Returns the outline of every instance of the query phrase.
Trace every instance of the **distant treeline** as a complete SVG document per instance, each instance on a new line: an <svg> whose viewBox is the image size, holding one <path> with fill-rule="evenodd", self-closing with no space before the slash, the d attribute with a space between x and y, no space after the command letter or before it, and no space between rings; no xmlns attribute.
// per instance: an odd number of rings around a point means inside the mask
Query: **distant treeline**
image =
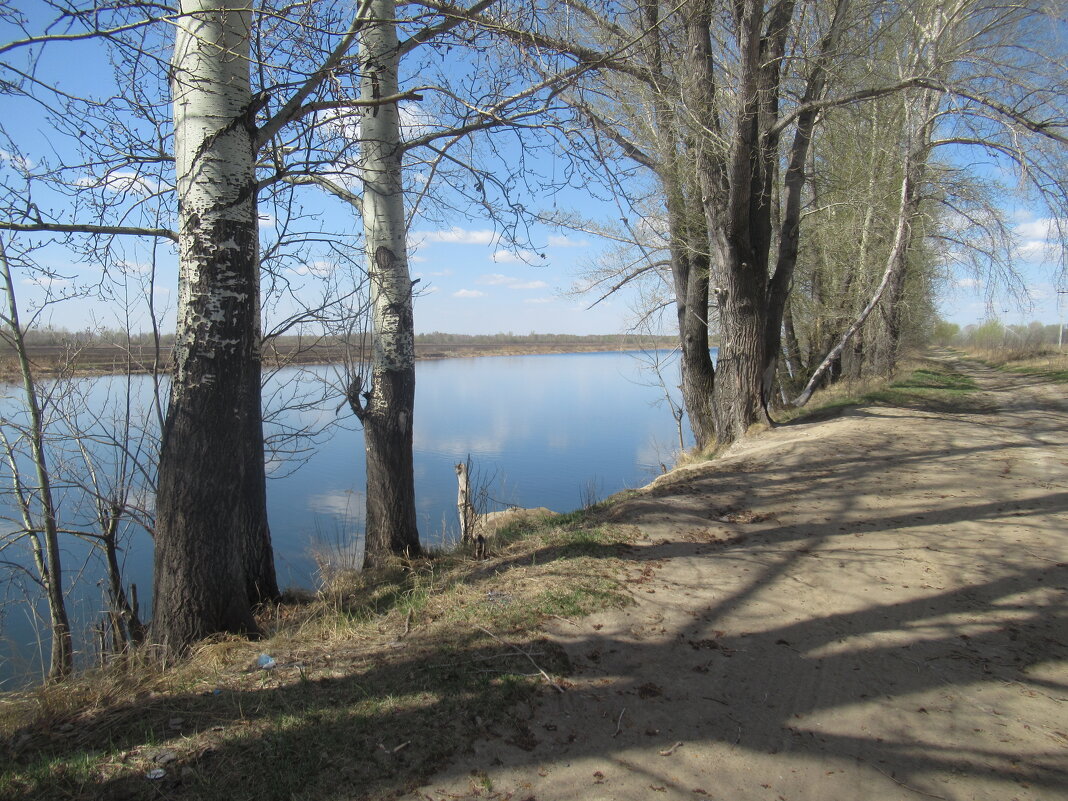
<svg viewBox="0 0 1068 801"><path fill-rule="evenodd" d="M566 334L547 334L532 332L528 334L516 334L512 332L483 335L455 334L436 332L416 334L416 345L487 346L542 344L551 345L580 344L587 346L596 345L603 345L610 348L623 347L631 348L641 344L660 345L673 348L677 341L677 336L639 336L620 334L580 335Z"/></svg>
<svg viewBox="0 0 1068 801"><path fill-rule="evenodd" d="M585 335L540 333L516 334L512 332L489 334L457 334L436 332L416 334L416 344L420 346L445 345L463 347L518 345L554 345L577 344L585 346L603 345L610 348L623 347L631 348L641 345L675 346L677 336L639 336L624 334L601 334ZM150 332L128 333L122 330L110 329L71 331L61 328L45 327L32 329L25 333L26 343L32 346L73 347L99 345L127 346L127 344L145 347L154 345L154 335ZM276 336L270 340L279 348L304 347L313 342L328 346L345 344L341 338L312 334ZM160 345L168 349L174 344L174 333L163 333L159 335Z"/></svg>
<svg viewBox="0 0 1068 801"><path fill-rule="evenodd" d="M935 344L954 345L986 350L1017 348L1034 349L1068 342L1068 331L1062 333L1060 324L1046 324L1035 321L1028 324L1003 324L1000 320L992 319L979 324L967 325L963 327L956 324L940 320L935 323L930 340Z"/></svg>
<svg viewBox="0 0 1068 801"><path fill-rule="evenodd" d="M30 357L37 370L55 374L75 370L79 372L112 373L166 371L170 368L174 334L160 334L158 350L152 333L129 334L118 330L72 331L49 327L27 331L25 337ZM639 350L674 347L677 339L671 336L541 334L532 332L526 335L509 332L490 335L474 335L434 332L416 335L416 354L421 360L484 355L581 352L604 350ZM360 338L347 342L341 337L303 334L272 337L263 346L264 363L271 367L305 364L341 363L361 359ZM0 340L0 380L13 380L17 375L17 362L11 345Z"/></svg>

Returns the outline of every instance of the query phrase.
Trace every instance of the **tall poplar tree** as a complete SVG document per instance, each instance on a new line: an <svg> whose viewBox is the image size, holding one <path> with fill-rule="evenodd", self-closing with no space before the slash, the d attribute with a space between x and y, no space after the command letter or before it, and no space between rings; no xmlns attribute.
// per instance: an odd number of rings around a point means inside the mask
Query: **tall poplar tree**
<svg viewBox="0 0 1068 801"><path fill-rule="evenodd" d="M260 396L259 275L255 156L257 109L250 86L251 10L246 0L183 0L172 64L180 274L177 327L171 395L161 445L156 508L153 638L169 651L178 650L213 632L255 630L251 604L277 595L267 519Z"/></svg>

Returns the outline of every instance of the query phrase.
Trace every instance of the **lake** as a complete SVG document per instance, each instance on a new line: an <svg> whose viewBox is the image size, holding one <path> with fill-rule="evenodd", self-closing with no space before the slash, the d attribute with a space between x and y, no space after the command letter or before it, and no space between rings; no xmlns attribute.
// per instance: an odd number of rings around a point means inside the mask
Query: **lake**
<svg viewBox="0 0 1068 801"><path fill-rule="evenodd" d="M421 540L433 546L457 539L455 464L471 456L475 482L486 484L491 510L511 505L569 511L627 488L642 486L672 464L679 446L677 426L655 376L646 368L647 356L616 352L453 359L418 362L414 442L417 502ZM314 551L353 558L362 526L365 482L362 436L347 406L338 410L338 399L270 414L264 433L283 450L268 457L268 506L280 586L315 587L318 578ZM0 681L9 687L21 678L39 678L45 642L38 642L27 603L8 603L4 620L4 642L0 649ZM63 548L68 579L81 566L81 581L71 593L72 616L84 632L101 607L96 568L82 543L67 541ZM280 370L265 387L265 405L271 410L303 396L334 377L334 367ZM152 555L147 535L133 535L124 553L125 581L139 584L143 616L150 596ZM89 408L113 402L124 379L107 377L85 380L83 405ZM132 384L139 408L146 408L153 381L147 376L136 376ZM308 428L323 431L314 442L294 441L285 434ZM676 397L677 365L673 361L662 370ZM8 386L1 407L9 416L15 389Z"/></svg>

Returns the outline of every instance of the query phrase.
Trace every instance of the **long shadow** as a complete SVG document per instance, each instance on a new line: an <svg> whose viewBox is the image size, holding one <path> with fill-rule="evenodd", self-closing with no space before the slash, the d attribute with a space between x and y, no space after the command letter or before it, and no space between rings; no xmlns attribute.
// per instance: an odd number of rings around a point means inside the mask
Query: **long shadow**
<svg viewBox="0 0 1068 801"><path fill-rule="evenodd" d="M1063 604L1055 600L1025 600L1036 590L1063 592L1068 582L1068 565L1062 564L1014 572L991 581L907 601L872 606L859 611L831 614L760 631L722 631L727 615L742 602L779 580L799 554L772 563L756 578L677 632L677 645L649 644L593 634L574 646L599 662L607 654L623 651L632 670L619 673L620 662L612 662L610 692L627 711L628 724L615 732L603 724L597 736L572 725L548 736L553 741L530 756L531 772L554 750L569 762L588 756L606 757L641 744L658 750L678 741L715 742L765 756L788 752L832 765L841 760L864 761L896 780L923 787L935 774L1028 784L1041 790L1042 798L1067 797L1068 777L1064 734L1050 731L1050 746L1021 754L999 745L999 738L978 733L966 736L958 729L968 725L968 711L901 709L909 697L933 690L968 695L977 685L1018 686L1029 696L1044 688L1055 695L1047 701L1054 708L1068 692L1068 682L1034 680L1028 670L1068 659L1068 621ZM866 704L880 707L871 713L877 722L882 708L906 718L895 737L878 731L866 736L827 732L806 717ZM963 615L993 620L982 632L964 636L947 616ZM1014 722L995 709L978 709L972 716L991 729ZM922 734L943 729L947 743ZM891 634L895 641L872 644L872 637ZM1017 724L1025 728L1040 725L1031 720Z"/></svg>
<svg viewBox="0 0 1068 801"><path fill-rule="evenodd" d="M786 751L819 759L858 759L900 779L921 785L931 774L953 773L994 778L1005 771L1010 756L980 739L941 746L903 736L895 738L827 733L798 720L806 715L948 687L964 692L981 681L1038 686L1026 674L1034 666L1068 659L1068 622L1063 605L1033 600L1033 590L1063 590L1068 584L1068 564L1052 564L918 599L829 614L760 631L722 631L726 617L747 598L778 582L794 563L825 544L830 535L808 535L806 547L789 550L744 585L677 632L677 646L629 641L594 633L575 646L583 652L602 653L625 650L634 671L617 676L610 689L628 700L629 720L617 739L563 726L553 733L532 732L518 715L486 730L479 715L511 705L524 696L501 675L530 672L530 663L475 634L457 639L445 653L423 649L416 641L375 661L337 659L340 676L301 681L298 675L279 687L266 673L263 688L176 696L105 708L75 721L72 731L58 734L34 733L32 747L9 753L10 765L32 775L54 758L105 759L114 766L152 751L177 753L159 782L139 776L54 776L44 785L14 792L11 799L305 799L331 798L339 787L352 786L353 798L403 790L450 761L459 745L480 734L530 750L531 770L550 749L565 749L570 758L610 754L641 741L659 749L677 740L718 742L766 756ZM1061 747L1015 755L1015 778L1052 793L1063 791L1067 777ZM642 561L682 556L702 557L702 543L667 542L643 547L590 546L586 553ZM963 639L945 616L1000 614L999 623ZM675 671L655 678L663 690L648 698L649 677L639 666L673 664ZM567 661L545 644L537 661L551 671L566 672ZM871 644L871 636L917 632L907 644ZM404 742L382 741L386 721L390 732L405 731ZM359 714L349 711L353 699L371 700ZM754 543L737 542L719 548L743 552ZM1068 687L1051 681L1046 689L1063 697ZM916 712L916 726L928 725L928 713ZM213 741L209 732L221 725L226 733ZM779 684L781 674L792 677L788 689ZM415 695L422 703L397 703Z"/></svg>
<svg viewBox="0 0 1068 801"><path fill-rule="evenodd" d="M865 515L863 520L853 520L835 515L825 522L794 524L747 532L744 525L731 525L734 530L720 539L709 537L698 550L694 551L694 541L700 542L699 536L702 528L718 525L718 518L710 515L704 507L696 506L691 511L667 512L654 501L628 501L628 517L641 523L647 520L677 524L679 528L692 527L694 539L686 540L665 539L656 545L635 549L605 548L604 556L625 553L635 559L655 559L749 546L755 543L785 543L799 540L820 539L841 534L845 530L868 533L926 527L935 524L969 523L1011 517L1017 520L1033 516L1068 512L1068 492L1056 492L1033 498L977 504L964 504L932 511L924 509L913 511L904 510L881 516Z"/></svg>
<svg viewBox="0 0 1068 801"><path fill-rule="evenodd" d="M75 799L231 799L235 801L301 798L324 799L346 789L345 798L387 794L411 784L447 762L458 745L487 730L481 721L531 695L527 686L514 678L530 673L531 663L520 653L475 633L451 643L449 648L421 648L416 641L399 651L348 665L343 657L332 661L342 675L306 680L293 668L274 674L262 673L263 688L181 694L110 706L80 717L58 732L26 732L20 747L7 749L5 773L17 767L23 776L43 778L3 797L14 800ZM545 642L536 644L538 664L557 673L567 673L568 662L559 648ZM89 778L68 768L48 767L55 762L101 761L105 768ZM107 777L132 760L142 760L137 774ZM523 731L506 720L504 737L522 738ZM154 781L146 773L158 766L166 775ZM365 701L354 714L356 701Z"/></svg>

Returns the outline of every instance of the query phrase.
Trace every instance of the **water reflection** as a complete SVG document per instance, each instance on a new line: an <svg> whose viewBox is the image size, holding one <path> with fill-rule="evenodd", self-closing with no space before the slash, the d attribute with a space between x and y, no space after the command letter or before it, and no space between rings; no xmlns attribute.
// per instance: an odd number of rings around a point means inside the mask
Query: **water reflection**
<svg viewBox="0 0 1068 801"><path fill-rule="evenodd" d="M456 537L454 464L471 456L496 505L544 506L562 512L581 506L593 487L599 497L646 483L670 462L679 437L670 411L656 405L664 389L647 385L638 359L625 353L476 358L421 362L417 368L417 410L414 436L417 506L422 540L433 545ZM268 459L268 508L281 585L315 586L322 553L358 564L363 515L365 479L362 437L347 406L338 407L338 397L310 406L302 401L335 379L331 366L305 370L283 370L267 381L264 398L301 401L289 409L268 409L265 435L281 448ZM83 629L98 618L103 602L96 581L101 572L83 545L72 539L63 548L69 577L73 579L81 567L81 582L72 593L72 614ZM4 622L5 643L0 653L0 678L39 673L40 653L22 608ZM152 558L150 538L144 532L134 532L124 552L126 582L139 585L143 617L149 616ZM105 403L125 391L124 379L100 378L82 382L83 407L89 415L106 414ZM152 378L140 375L130 382L140 427L153 429ZM152 495L135 489L139 502L149 508ZM286 435L304 429L312 438L293 440ZM22 656L15 657L9 645L22 642Z"/></svg>

